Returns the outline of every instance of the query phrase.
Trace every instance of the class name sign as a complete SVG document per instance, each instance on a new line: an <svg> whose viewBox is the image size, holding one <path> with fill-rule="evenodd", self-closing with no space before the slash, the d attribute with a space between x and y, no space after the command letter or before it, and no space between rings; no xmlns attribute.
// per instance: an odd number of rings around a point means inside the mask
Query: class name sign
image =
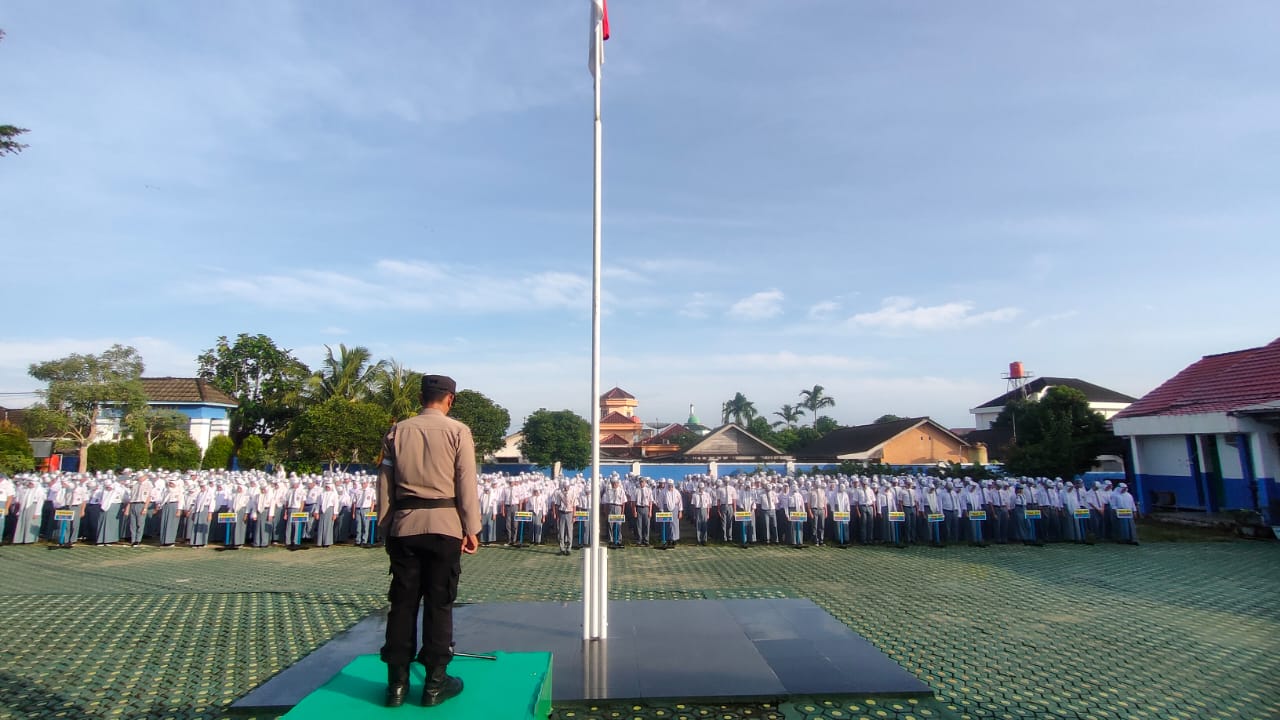
<svg viewBox="0 0 1280 720"><path fill-rule="evenodd" d="M529 511L517 511L515 514L515 518L516 522L531 522L534 516L533 512Z"/></svg>
<svg viewBox="0 0 1280 720"><path fill-rule="evenodd" d="M848 521L850 518L850 511L833 511L833 519L838 522L844 521Z"/></svg>
<svg viewBox="0 0 1280 720"><path fill-rule="evenodd" d="M365 513L365 517L371 519L375 519L378 517L378 513L375 511L368 511Z"/></svg>
<svg viewBox="0 0 1280 720"><path fill-rule="evenodd" d="M973 510L969 512L968 516L970 520L987 520L987 515L986 511L982 510Z"/></svg>
<svg viewBox="0 0 1280 720"><path fill-rule="evenodd" d="M660 523L668 523L673 522L674 517L674 513L670 511L662 511L654 513L655 520Z"/></svg>
<svg viewBox="0 0 1280 720"><path fill-rule="evenodd" d="M1115 511L1117 518L1132 518L1134 512L1130 509L1117 509Z"/></svg>
<svg viewBox="0 0 1280 720"><path fill-rule="evenodd" d="M62 520L69 520L73 518L75 514L73 510L65 509L58 509L54 511L55 518Z"/></svg>
<svg viewBox="0 0 1280 720"><path fill-rule="evenodd" d="M290 512L290 518L293 520L304 520L308 518L308 512L303 511Z"/></svg>
<svg viewBox="0 0 1280 720"><path fill-rule="evenodd" d="M1078 518L1089 518L1091 513L1089 509L1085 508L1079 508L1074 511L1074 516Z"/></svg>
<svg viewBox="0 0 1280 720"><path fill-rule="evenodd" d="M943 513L929 513L927 516L927 521L931 523L939 523L944 521L945 517Z"/></svg>
<svg viewBox="0 0 1280 720"><path fill-rule="evenodd" d="M620 523L625 522L625 514L608 514L607 518L608 522L613 523Z"/></svg>
<svg viewBox="0 0 1280 720"><path fill-rule="evenodd" d="M752 511L736 511L735 516L736 520L742 521L751 520L752 518Z"/></svg>
<svg viewBox="0 0 1280 720"><path fill-rule="evenodd" d="M901 511L890 511L888 514L888 518L889 522L905 522L905 512Z"/></svg>
<svg viewBox="0 0 1280 720"><path fill-rule="evenodd" d="M808 519L807 513L803 511L792 511L788 513L789 520L794 521L804 521Z"/></svg>
<svg viewBox="0 0 1280 720"><path fill-rule="evenodd" d="M1028 519L1041 519L1042 515L1042 511L1038 509L1028 509L1024 511L1024 516Z"/></svg>
<svg viewBox="0 0 1280 720"><path fill-rule="evenodd" d="M227 523L234 522L237 518L237 514L233 512L222 512L217 514L218 522L223 523Z"/></svg>
<svg viewBox="0 0 1280 720"><path fill-rule="evenodd" d="M590 511L584 510L575 510L573 515L575 519L579 520L584 521L588 520L590 516Z"/></svg>

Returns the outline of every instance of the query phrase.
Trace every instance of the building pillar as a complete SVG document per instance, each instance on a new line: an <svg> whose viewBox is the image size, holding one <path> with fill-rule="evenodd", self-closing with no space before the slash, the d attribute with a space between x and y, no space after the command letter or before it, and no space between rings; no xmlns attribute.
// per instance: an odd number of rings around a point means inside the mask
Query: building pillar
<svg viewBox="0 0 1280 720"><path fill-rule="evenodd" d="M1271 510L1271 497L1264 452L1262 445L1264 433L1255 432L1239 434L1237 443L1242 467L1246 480L1255 490L1257 508L1262 516L1264 524L1269 525L1273 522L1273 514Z"/></svg>
<svg viewBox="0 0 1280 720"><path fill-rule="evenodd" d="M1139 441L1137 436L1130 436L1129 441L1131 453L1133 477L1135 486L1134 493L1140 513L1145 515L1149 512L1148 507L1149 503L1143 491L1142 467L1141 463Z"/></svg>

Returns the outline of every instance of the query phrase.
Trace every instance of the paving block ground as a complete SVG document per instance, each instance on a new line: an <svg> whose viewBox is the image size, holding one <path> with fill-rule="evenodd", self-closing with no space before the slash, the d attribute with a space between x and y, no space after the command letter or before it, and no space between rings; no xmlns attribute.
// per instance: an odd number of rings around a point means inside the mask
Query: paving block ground
<svg viewBox="0 0 1280 720"><path fill-rule="evenodd" d="M1280 719L1280 542L1178 542L1123 546L892 548L680 547L669 551L635 548L610 553L611 598L618 599L805 597L820 605L935 689L934 699L796 698L773 704L566 705L554 712L562 720L605 718L875 718L1018 718L1226 720ZM384 605L387 565L383 551L344 547L298 551L80 547L67 550L40 545L0 548L0 718L228 718L230 703ZM465 559L460 602L575 600L580 597L580 563L547 546L518 549L491 547Z"/></svg>

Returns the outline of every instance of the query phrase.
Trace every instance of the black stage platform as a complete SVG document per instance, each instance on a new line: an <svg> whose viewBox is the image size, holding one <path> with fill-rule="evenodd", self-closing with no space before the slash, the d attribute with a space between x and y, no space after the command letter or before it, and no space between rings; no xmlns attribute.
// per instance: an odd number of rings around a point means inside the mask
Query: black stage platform
<svg viewBox="0 0 1280 720"><path fill-rule="evenodd" d="M553 652L553 697L555 701L644 699L717 700L783 698L796 695L847 696L885 695L898 697L933 694L930 688L812 602L799 599L744 600L616 601L609 602L609 639L585 644L581 637L582 607L580 603L514 603L465 605L455 608L455 641L458 652L481 653L492 650ZM377 653L382 643L386 615L376 613L236 702L233 709L292 707L358 655Z"/></svg>

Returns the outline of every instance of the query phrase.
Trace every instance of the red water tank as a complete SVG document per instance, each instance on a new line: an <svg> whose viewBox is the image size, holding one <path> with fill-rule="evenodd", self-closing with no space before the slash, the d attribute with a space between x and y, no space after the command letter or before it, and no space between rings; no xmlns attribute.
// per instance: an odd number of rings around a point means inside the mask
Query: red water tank
<svg viewBox="0 0 1280 720"><path fill-rule="evenodd" d="M1009 364L1009 379L1023 379L1026 377L1022 361L1014 361Z"/></svg>

